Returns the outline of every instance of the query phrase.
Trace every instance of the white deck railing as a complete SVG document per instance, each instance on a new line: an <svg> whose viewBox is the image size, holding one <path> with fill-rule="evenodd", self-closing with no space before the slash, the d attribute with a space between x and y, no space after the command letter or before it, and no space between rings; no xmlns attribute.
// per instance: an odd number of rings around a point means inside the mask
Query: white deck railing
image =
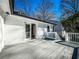
<svg viewBox="0 0 79 59"><path fill-rule="evenodd" d="M67 33L66 35L66 39L68 39L68 41L79 42L79 33Z"/></svg>
<svg viewBox="0 0 79 59"><path fill-rule="evenodd" d="M46 37L51 39L60 40L60 38L57 32L47 32L47 33Z"/></svg>

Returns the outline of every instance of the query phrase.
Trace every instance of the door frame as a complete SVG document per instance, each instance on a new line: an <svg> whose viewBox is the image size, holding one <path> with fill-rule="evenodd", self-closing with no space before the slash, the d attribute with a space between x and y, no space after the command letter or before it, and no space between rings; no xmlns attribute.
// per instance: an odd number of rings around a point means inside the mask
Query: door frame
<svg viewBox="0 0 79 59"><path fill-rule="evenodd" d="M36 29L37 28L36 24L32 23L26 23L25 21L25 35L26 39L33 39L32 36L32 24L34 24L36 28L35 29L35 31L38 31ZM31 37L27 38L26 34L27 36L26 31L26 24L30 25L30 36ZM35 40L36 38L36 33L35 35Z"/></svg>

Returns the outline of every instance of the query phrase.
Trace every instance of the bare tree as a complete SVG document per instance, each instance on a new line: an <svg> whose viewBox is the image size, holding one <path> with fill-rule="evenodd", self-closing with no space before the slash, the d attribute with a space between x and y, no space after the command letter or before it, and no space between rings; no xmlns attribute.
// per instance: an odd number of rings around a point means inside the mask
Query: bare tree
<svg viewBox="0 0 79 59"><path fill-rule="evenodd" d="M23 10L22 10L26 15L27 16L31 16L32 8L31 0L20 0L20 1L23 6Z"/></svg>
<svg viewBox="0 0 79 59"><path fill-rule="evenodd" d="M61 0L61 10L62 16L61 14L62 18L66 18L78 12L79 10L79 0Z"/></svg>
<svg viewBox="0 0 79 59"><path fill-rule="evenodd" d="M53 3L49 0L41 0L39 4L38 4L35 12L34 15L35 18L43 20L48 20L54 17L53 13L51 11L53 7Z"/></svg>

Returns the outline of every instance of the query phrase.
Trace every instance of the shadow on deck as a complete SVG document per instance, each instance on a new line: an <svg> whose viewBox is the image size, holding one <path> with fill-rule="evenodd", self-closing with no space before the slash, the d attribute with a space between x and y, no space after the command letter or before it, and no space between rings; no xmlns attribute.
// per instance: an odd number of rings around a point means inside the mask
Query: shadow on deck
<svg viewBox="0 0 79 59"><path fill-rule="evenodd" d="M62 42L56 42L62 45L68 46L74 48L72 56L72 59L79 59L79 44L78 43L70 42L60 41Z"/></svg>

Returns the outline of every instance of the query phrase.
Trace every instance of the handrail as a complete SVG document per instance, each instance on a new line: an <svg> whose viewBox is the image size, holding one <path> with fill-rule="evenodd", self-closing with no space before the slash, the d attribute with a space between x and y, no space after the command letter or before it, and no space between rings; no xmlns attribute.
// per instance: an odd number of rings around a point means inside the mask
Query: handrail
<svg viewBox="0 0 79 59"><path fill-rule="evenodd" d="M59 36L57 32L47 32L47 37L53 39L57 40L61 40L61 38Z"/></svg>

